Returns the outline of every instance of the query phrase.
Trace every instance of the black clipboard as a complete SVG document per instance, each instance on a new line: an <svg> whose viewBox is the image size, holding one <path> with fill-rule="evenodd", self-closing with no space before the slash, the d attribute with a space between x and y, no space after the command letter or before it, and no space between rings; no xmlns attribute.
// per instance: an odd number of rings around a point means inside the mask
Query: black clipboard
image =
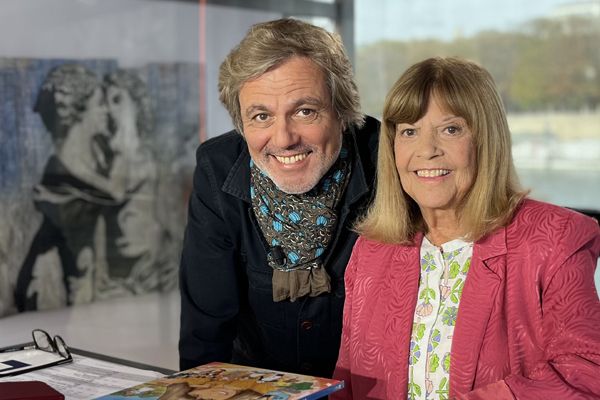
<svg viewBox="0 0 600 400"><path fill-rule="evenodd" d="M66 358L57 353L47 351L37 348L33 342L19 345L7 347L0 349L0 378L17 375L28 372L66 363L72 362L72 358Z"/></svg>

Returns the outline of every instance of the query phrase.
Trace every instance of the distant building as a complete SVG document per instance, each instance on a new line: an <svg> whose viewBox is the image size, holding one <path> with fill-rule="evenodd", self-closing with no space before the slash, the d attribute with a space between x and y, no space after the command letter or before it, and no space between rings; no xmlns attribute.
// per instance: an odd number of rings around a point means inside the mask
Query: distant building
<svg viewBox="0 0 600 400"><path fill-rule="evenodd" d="M600 18L600 0L584 0L582 1L569 2L557 5L551 13L550 18L555 19L566 19L576 17L596 18Z"/></svg>

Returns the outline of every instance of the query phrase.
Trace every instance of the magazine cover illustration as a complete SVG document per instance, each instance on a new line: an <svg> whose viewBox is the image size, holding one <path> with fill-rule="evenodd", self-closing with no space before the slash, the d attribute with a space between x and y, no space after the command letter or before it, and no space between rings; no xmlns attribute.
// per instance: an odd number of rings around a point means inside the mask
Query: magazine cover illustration
<svg viewBox="0 0 600 400"><path fill-rule="evenodd" d="M246 400L257 399L284 400L317 399L343 388L343 381L257 368L224 363L214 362L145 383L99 398L99 400L202 400Z"/></svg>

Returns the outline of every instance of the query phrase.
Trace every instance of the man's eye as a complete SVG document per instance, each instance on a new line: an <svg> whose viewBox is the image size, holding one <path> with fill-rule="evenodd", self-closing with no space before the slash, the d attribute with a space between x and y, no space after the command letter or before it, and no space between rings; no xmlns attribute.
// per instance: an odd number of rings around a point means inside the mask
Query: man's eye
<svg viewBox="0 0 600 400"><path fill-rule="evenodd" d="M315 115L316 114L315 110L307 108L303 108L298 111L297 114L298 115L302 117L310 117Z"/></svg>
<svg viewBox="0 0 600 400"><path fill-rule="evenodd" d="M264 122L268 120L268 114L264 113L258 113L260 114L256 114L252 119L259 122Z"/></svg>

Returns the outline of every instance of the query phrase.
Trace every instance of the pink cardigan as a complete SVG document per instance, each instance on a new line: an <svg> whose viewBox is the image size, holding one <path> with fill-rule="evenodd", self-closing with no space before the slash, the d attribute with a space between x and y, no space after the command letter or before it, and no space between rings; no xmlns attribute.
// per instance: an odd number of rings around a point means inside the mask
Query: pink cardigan
<svg viewBox="0 0 600 400"><path fill-rule="evenodd" d="M461 299L452 344L450 374L450 397L464 399L600 399L600 303L594 284L594 272L600 250L600 229L595 220L564 208L526 199L508 226L475 243L470 267ZM345 380L346 388L330 397L340 399L407 399L409 345L420 275L419 258L422 235L418 235L413 246L383 244L360 237L356 243L346 271L346 297L341 348L334 377Z"/></svg>

